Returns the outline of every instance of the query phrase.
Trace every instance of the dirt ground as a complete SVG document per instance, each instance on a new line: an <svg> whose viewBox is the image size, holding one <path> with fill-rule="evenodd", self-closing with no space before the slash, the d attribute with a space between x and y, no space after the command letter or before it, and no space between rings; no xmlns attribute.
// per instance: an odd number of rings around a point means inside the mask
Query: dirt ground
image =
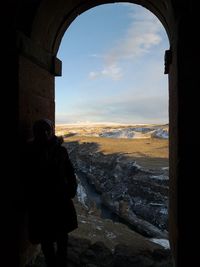
<svg viewBox="0 0 200 267"><path fill-rule="evenodd" d="M131 139L96 137L88 137L75 135L70 137L65 138L65 142L71 142L76 141L80 143L97 143L99 146L99 150L105 154L120 153L129 156L135 160L141 166L147 168L155 168L168 167L169 163L168 164L168 159L169 147L167 139L152 138L144 139Z"/></svg>

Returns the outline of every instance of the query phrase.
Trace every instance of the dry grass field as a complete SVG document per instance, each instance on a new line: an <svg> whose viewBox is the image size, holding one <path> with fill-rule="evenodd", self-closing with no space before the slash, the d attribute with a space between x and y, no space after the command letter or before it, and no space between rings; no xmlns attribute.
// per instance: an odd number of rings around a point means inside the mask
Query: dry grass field
<svg viewBox="0 0 200 267"><path fill-rule="evenodd" d="M99 151L104 152L102 153L107 154L118 153L123 154L132 158L141 166L143 167L155 169L164 167L168 167L168 140L166 139L153 138L143 139L131 139L96 137L92 137L73 135L75 136L66 137L64 142L71 142L76 141L80 143L97 143L99 147Z"/></svg>

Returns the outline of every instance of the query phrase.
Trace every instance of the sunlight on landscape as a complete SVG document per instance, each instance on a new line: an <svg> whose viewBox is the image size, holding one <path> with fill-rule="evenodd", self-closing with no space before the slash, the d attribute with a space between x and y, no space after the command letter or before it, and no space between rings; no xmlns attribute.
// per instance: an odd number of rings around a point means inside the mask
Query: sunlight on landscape
<svg viewBox="0 0 200 267"><path fill-rule="evenodd" d="M141 133L137 138L133 137L129 138L124 136L120 138L102 137L106 130L106 134L111 133L115 131L116 134L116 128L110 127L94 127L85 128L83 127L77 128L77 126L73 128L66 126L68 125L62 126L56 126L56 131L57 135L62 135L67 143L68 142L78 141L80 144L85 143L97 143L99 147L98 146L98 151L105 153L103 154L121 153L126 155L137 161L141 166L151 168L168 167L168 138L152 138L151 136L155 130L150 129L149 132ZM117 128L119 132L125 129L129 131L130 127L124 128ZM168 127L164 126L165 132L168 137ZM160 125L155 127L161 127ZM131 129L134 127L132 125Z"/></svg>

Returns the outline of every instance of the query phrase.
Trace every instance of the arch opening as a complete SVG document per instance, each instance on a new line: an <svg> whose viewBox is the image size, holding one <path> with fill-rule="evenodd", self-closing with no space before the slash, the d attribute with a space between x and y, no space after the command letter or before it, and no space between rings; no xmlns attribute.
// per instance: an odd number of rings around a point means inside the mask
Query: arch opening
<svg viewBox="0 0 200 267"><path fill-rule="evenodd" d="M153 13L159 20L162 24L168 36L170 42L170 44L173 39L174 33L170 26L169 19L172 19L171 17L169 18L168 17L170 14L170 4L165 1L142 1L138 0L128 1L115 1L115 2L108 0L100 1L96 0L92 2L94 3L83 2L78 5L76 5L72 11L69 14L65 15L65 19L61 21L57 31L55 34L55 37L51 44L50 50L54 52L53 53L57 54L58 51L62 40L63 36L70 25L78 16L87 11L95 7L101 6L105 4L128 4L126 5L132 4L136 5L141 6Z"/></svg>
<svg viewBox="0 0 200 267"><path fill-rule="evenodd" d="M49 1L41 1L41 4L36 13L33 24L31 28L30 38L33 46L22 47L26 50L25 57L20 57L20 73L24 73L20 78L20 99L21 103L28 103L26 114L24 105L20 111L20 120L28 123L28 127L31 126L32 121L39 116L45 116L53 119L54 115L54 89L54 75L56 75L55 68L56 63L54 60L63 35L65 31L73 20L80 14L89 9L103 3L98 1L89 2L81 1L81 5L77 5L76 0L72 3L64 3L59 1L54 4L49 5ZM170 6L170 1L129 1L144 6L153 12L160 20L165 25L175 57L173 57L172 66L169 71L169 76L170 80L169 87L170 94L169 101L170 120L172 124L170 136L170 142L171 156L170 164L172 189L170 198L171 200L171 217L172 221L171 226L171 236L174 256L177 257L177 218L176 214L177 186L176 187L177 171L176 167L177 161L177 152L176 148L178 141L177 117L178 111L178 107L177 103L178 99L177 93L177 72L176 57L177 39L175 34L176 30L173 23L173 10ZM38 82L41 87L50 89L51 93L44 90L43 92L38 92ZM30 52L30 62L25 58ZM29 97L27 91L31 91L31 96L34 96L32 101L30 95ZM29 78L33 79L35 81L31 83ZM37 52L36 53L37 48L42 48ZM28 69L32 71L27 74ZM111 2L113 1L105 1L105 3ZM44 61L47 65L43 65Z"/></svg>
<svg viewBox="0 0 200 267"><path fill-rule="evenodd" d="M104 70L97 72L90 72L90 74L91 78L96 79L96 77L103 75L107 75L108 73L109 72L105 70L103 71ZM113 79L117 79L120 78L120 73L118 73L118 72L115 68L115 71L111 70L111 74L110 74ZM167 121L165 121L165 123L162 124L166 124L169 122ZM81 100L83 100L83 96L82 95ZM71 110L74 110L72 109L74 108L70 107ZM136 124L138 123L139 124L141 123L138 121ZM62 55L61 57L59 56L62 60ZM75 95L78 97L81 97L77 95ZM68 54L68 58L69 60L69 56ZM168 98L167 96L167 100L168 102ZM71 112L67 113L67 114L71 114L69 113ZM166 167L168 166L164 166L162 167ZM79 68L78 68L79 70L81 69ZM131 124L130 121L129 124ZM151 37L153 37L152 35ZM85 142L87 142L86 140ZM70 67L71 69L71 66ZM164 70L163 71L164 73ZM78 78L77 79L78 81ZM56 121L57 123L57 120ZM123 123L123 120L122 121Z"/></svg>

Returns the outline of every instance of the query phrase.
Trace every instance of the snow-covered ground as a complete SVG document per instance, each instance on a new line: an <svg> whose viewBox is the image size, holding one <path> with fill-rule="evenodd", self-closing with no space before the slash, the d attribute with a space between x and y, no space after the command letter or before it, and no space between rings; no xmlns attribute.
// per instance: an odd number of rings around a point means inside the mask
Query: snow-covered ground
<svg viewBox="0 0 200 267"><path fill-rule="evenodd" d="M145 128L134 128L130 127L132 128L127 128L111 129L108 131L104 131L98 135L103 137L118 138L135 138L133 139L149 138L153 137L160 138L164 138L164 139L168 138L168 131L167 129L163 129Z"/></svg>
<svg viewBox="0 0 200 267"><path fill-rule="evenodd" d="M56 127L56 134L59 135L73 134L77 135L86 136L100 137L113 138L124 138L133 139L150 138L155 137L153 138L158 138L167 139L168 137L168 125L142 125L144 126L136 125L127 126L121 125L93 125L89 126L77 125L64 125L59 125L57 126Z"/></svg>
<svg viewBox="0 0 200 267"><path fill-rule="evenodd" d="M162 175L164 174L160 175L154 175L148 176L152 179L161 180L169 180L169 176L167 175Z"/></svg>
<svg viewBox="0 0 200 267"><path fill-rule="evenodd" d="M77 193L77 197L79 202L82 203L87 209L87 194L84 187L83 187L81 183L78 184Z"/></svg>
<svg viewBox="0 0 200 267"><path fill-rule="evenodd" d="M169 240L165 239L160 239L152 238L148 240L152 241L150 242L156 243L160 245L166 249L170 249L170 245Z"/></svg>

